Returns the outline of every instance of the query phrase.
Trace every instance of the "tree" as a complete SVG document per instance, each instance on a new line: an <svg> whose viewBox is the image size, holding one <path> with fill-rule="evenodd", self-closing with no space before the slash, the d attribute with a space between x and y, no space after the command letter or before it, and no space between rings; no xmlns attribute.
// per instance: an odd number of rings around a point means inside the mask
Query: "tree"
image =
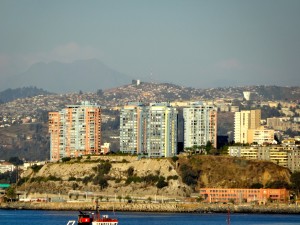
<svg viewBox="0 0 300 225"><path fill-rule="evenodd" d="M62 161L63 162L67 162L71 160L71 158L69 157L65 157L61 159Z"/></svg>
<svg viewBox="0 0 300 225"><path fill-rule="evenodd" d="M9 162L16 166L21 165L22 165L25 163L17 157L10 157L8 161Z"/></svg>
<svg viewBox="0 0 300 225"><path fill-rule="evenodd" d="M99 185L101 189L103 189L109 186L108 185L107 179L106 179L103 177L99 177Z"/></svg>
<svg viewBox="0 0 300 225"><path fill-rule="evenodd" d="M16 192L15 187L9 187L6 192L6 194L7 198L11 200L11 201L16 198L17 194L16 196Z"/></svg>
<svg viewBox="0 0 300 225"><path fill-rule="evenodd" d="M164 177L160 176L158 181L156 185L158 189L159 188L160 189L166 186L168 186L168 182L166 182Z"/></svg>
<svg viewBox="0 0 300 225"><path fill-rule="evenodd" d="M175 164L176 160L177 162L179 158L178 156L174 156L173 155L172 160Z"/></svg>
<svg viewBox="0 0 300 225"><path fill-rule="evenodd" d="M73 183L72 185L72 189L75 190L80 186L76 183Z"/></svg>
<svg viewBox="0 0 300 225"><path fill-rule="evenodd" d="M258 189L263 188L263 184L259 183L254 183L249 187L252 189Z"/></svg>
<svg viewBox="0 0 300 225"><path fill-rule="evenodd" d="M122 196L118 195L120 196L117 196L117 197L120 203L122 199Z"/></svg>
<svg viewBox="0 0 300 225"><path fill-rule="evenodd" d="M285 182L287 181L280 180L276 180L276 181L269 182L266 184L266 188L273 188L277 189L282 188L290 189L290 187L289 183Z"/></svg>
<svg viewBox="0 0 300 225"><path fill-rule="evenodd" d="M213 147L211 142L209 141L207 141L207 143L205 147L207 153L211 152L210 151Z"/></svg>
<svg viewBox="0 0 300 225"><path fill-rule="evenodd" d="M130 202L131 204L132 200L131 197L127 195L125 198L129 204Z"/></svg>
<svg viewBox="0 0 300 225"><path fill-rule="evenodd" d="M134 171L134 167L132 166L130 166L127 170L127 175L130 176L128 177L133 176Z"/></svg>

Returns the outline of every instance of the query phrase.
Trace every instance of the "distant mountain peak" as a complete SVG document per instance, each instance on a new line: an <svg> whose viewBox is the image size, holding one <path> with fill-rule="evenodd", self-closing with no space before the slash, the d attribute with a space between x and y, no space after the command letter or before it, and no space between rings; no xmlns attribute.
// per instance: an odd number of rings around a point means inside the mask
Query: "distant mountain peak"
<svg viewBox="0 0 300 225"><path fill-rule="evenodd" d="M16 75L5 82L0 82L4 86L0 86L0 90L11 88L17 88L27 86L36 86L52 92L61 93L84 91L95 91L99 89L106 89L116 87L130 83L132 79L130 76L119 72L113 69L96 59L88 59L86 60L79 60L69 63L65 63L54 61L48 63L40 62L33 64L28 70L21 74Z"/></svg>

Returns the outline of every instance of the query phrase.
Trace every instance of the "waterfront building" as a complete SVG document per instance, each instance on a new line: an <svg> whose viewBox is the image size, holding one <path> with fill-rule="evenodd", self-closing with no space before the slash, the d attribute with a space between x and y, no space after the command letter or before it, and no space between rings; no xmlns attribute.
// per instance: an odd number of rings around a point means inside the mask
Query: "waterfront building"
<svg viewBox="0 0 300 225"><path fill-rule="evenodd" d="M120 110L120 151L124 153L135 154L144 153L145 149L145 139L146 135L145 135L146 109L142 103L138 102L130 102Z"/></svg>
<svg viewBox="0 0 300 225"><path fill-rule="evenodd" d="M147 155L149 157L169 157L177 154L177 118L178 114L177 110L168 103L152 103L148 106L146 106L141 103L130 103L121 109L120 116L120 151L124 153Z"/></svg>
<svg viewBox="0 0 300 225"><path fill-rule="evenodd" d="M289 198L289 191L285 189L251 189L231 188L200 188L200 196L204 199L203 202L210 203L230 203L228 202L237 203L251 202L266 203L267 201L271 201L280 203L284 203L288 202Z"/></svg>
<svg viewBox="0 0 300 225"><path fill-rule="evenodd" d="M196 103L192 103L189 107L183 109L184 127L184 148L196 146L205 146L209 140L211 142L213 147L217 148L217 108L212 105L204 105L201 101Z"/></svg>
<svg viewBox="0 0 300 225"><path fill-rule="evenodd" d="M65 108L58 112L49 112L49 122L50 144L50 161L56 161L64 157L75 157L88 154L99 154L101 149L101 110L99 106L86 101L81 103L81 105L67 105Z"/></svg>
<svg viewBox="0 0 300 225"><path fill-rule="evenodd" d="M151 103L147 111L146 140L146 154L150 157L169 157L173 156L177 154L177 121L178 113L177 109L173 107L168 103Z"/></svg>

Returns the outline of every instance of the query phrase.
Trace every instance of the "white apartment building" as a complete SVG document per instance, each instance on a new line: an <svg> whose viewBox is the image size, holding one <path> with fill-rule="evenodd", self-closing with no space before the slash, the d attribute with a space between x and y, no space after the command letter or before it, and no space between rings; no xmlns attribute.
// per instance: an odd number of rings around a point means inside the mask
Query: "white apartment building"
<svg viewBox="0 0 300 225"><path fill-rule="evenodd" d="M145 134L144 129L145 131L146 115L146 107L142 103L138 102L131 102L122 108L120 112L120 151L124 153L133 154L145 153Z"/></svg>
<svg viewBox="0 0 300 225"><path fill-rule="evenodd" d="M173 156L177 154L177 121L178 113L177 109L172 107L169 103L151 103L149 107L147 112L146 139L146 151L149 157L169 157Z"/></svg>
<svg viewBox="0 0 300 225"><path fill-rule="evenodd" d="M141 103L130 103L121 109L120 118L120 151L125 153L134 154L143 154L149 157L170 157L177 154L177 117L178 113L177 110L168 103L152 103L148 106L146 106Z"/></svg>
<svg viewBox="0 0 300 225"><path fill-rule="evenodd" d="M209 140L216 149L217 143L217 108L212 105L204 105L201 101L196 103L192 103L188 108L183 108L184 128L184 148L196 146L205 146Z"/></svg>

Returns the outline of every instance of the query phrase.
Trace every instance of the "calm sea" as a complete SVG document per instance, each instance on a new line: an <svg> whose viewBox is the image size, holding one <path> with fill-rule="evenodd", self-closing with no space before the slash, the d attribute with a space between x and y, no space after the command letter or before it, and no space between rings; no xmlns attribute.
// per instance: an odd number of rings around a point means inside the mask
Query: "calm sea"
<svg viewBox="0 0 300 225"><path fill-rule="evenodd" d="M116 212L114 216L112 212L104 213L119 219L119 225L193 225L197 224L202 225L227 225L227 214L181 214L177 213L173 214L167 213L140 213L120 212ZM73 211L61 211L19 210L0 210L0 225L66 225L69 220L76 220L78 213ZM231 214L230 217L231 221L231 225L263 225L267 224L286 225L293 225L300 224L300 215L292 215L246 214Z"/></svg>

